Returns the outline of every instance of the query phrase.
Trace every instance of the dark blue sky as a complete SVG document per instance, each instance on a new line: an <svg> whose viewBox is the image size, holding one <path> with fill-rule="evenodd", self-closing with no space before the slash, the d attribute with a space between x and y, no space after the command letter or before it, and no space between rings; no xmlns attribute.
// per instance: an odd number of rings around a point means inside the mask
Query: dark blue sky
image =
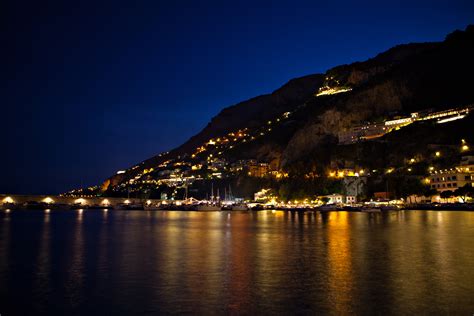
<svg viewBox="0 0 474 316"><path fill-rule="evenodd" d="M376 1L170 1L9 1L2 24L7 32L2 46L8 57L3 59L6 71L6 94L3 99L0 129L2 141L0 193L58 193L78 186L96 184L117 171L164 151L177 146L204 127L222 108L257 95L271 92L292 78L323 71L337 65L366 59L397 44L424 41L441 41L447 33L474 23L474 1Z"/></svg>

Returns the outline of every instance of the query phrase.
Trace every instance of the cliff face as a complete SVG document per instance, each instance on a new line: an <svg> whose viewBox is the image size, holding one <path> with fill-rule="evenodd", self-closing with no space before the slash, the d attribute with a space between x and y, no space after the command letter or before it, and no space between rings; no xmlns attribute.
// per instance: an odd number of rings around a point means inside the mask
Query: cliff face
<svg viewBox="0 0 474 316"><path fill-rule="evenodd" d="M423 109L441 109L455 107L474 102L474 89L472 85L474 70L474 27L470 26L464 31L457 31L447 36L446 40L440 43L427 43L399 45L366 61L336 67L329 70L324 74L316 74L294 79L270 94L257 97L223 109L202 131L171 152L153 157L131 168L124 174L110 178L112 186L127 180L146 168L154 167L164 161L181 157L190 157L193 151L213 138L220 137L234 131L245 128L255 130L286 112L291 112L291 116L285 123L274 127L272 132L225 153L227 159L231 160L252 158L272 163L285 168L309 155L322 155L328 145L336 145L338 133L356 124L376 120L394 113L406 114Z"/></svg>
<svg viewBox="0 0 474 316"><path fill-rule="evenodd" d="M324 80L323 74L314 74L293 79L281 87L270 94L262 95L239 103L223 109L219 114L215 116L201 132L191 138L186 142L168 153L164 153L150 158L127 170L126 174L115 175L108 179L106 187L116 185L128 180L141 171L146 168L154 167L167 160L172 159L178 156L188 156L195 148L200 146L212 138L218 137L236 130L248 127L253 128L261 125L278 115L282 113L294 110L319 90ZM265 157L265 159L281 154L273 150L259 150L259 158ZM274 148L270 143L266 148ZM277 151L281 151L280 147Z"/></svg>
<svg viewBox="0 0 474 316"><path fill-rule="evenodd" d="M259 126L272 119L276 116L287 111L292 111L316 92L323 82L323 76L318 74L293 79L277 90L270 94L259 96L224 109L216 116L212 120L204 129L181 146L176 149L177 152L184 153L195 148L211 138L221 136L229 132L247 127L251 128Z"/></svg>
<svg viewBox="0 0 474 316"><path fill-rule="evenodd" d="M329 70L326 76L333 85L336 77L340 84L354 90L340 95L328 96L326 100L318 100L314 98L310 102L319 108L320 113L313 115L294 135L283 152L283 164L291 164L324 143L333 141L338 132L363 121L372 121L381 116L392 112L407 113L428 108L441 109L455 107L474 102L474 90L471 85L474 68L474 28L470 27L464 32L454 32L443 43L399 46L364 63L338 67Z"/></svg>

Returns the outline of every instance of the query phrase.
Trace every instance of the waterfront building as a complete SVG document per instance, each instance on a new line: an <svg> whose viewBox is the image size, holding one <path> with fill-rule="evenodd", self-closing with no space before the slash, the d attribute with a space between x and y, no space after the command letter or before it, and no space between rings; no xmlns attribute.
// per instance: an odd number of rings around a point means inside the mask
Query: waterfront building
<svg viewBox="0 0 474 316"><path fill-rule="evenodd" d="M439 192L448 191L453 191L467 184L468 185L474 186L474 156L464 156L458 166L448 169L437 170L432 172L429 177L431 188L435 189Z"/></svg>
<svg viewBox="0 0 474 316"><path fill-rule="evenodd" d="M327 204L339 204L343 203L345 199L344 195L340 194L329 194L331 195L327 195L323 197L328 199Z"/></svg>

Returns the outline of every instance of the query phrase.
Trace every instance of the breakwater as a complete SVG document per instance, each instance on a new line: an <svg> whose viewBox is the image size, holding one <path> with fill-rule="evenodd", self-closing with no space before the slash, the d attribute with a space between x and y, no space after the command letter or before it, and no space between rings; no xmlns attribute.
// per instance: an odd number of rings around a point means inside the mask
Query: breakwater
<svg viewBox="0 0 474 316"><path fill-rule="evenodd" d="M20 206L25 205L32 205L36 204L41 205L49 205L53 206L58 205L64 205L90 207L98 206L101 207L110 207L112 208L120 205L149 204L163 202L162 200L154 199L127 198L105 197L74 197L68 196L46 195L14 195L0 194L0 207Z"/></svg>

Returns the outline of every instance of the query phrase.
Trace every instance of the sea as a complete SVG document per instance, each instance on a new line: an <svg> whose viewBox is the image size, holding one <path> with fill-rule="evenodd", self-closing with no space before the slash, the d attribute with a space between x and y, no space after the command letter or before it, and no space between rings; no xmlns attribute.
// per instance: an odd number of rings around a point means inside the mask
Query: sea
<svg viewBox="0 0 474 316"><path fill-rule="evenodd" d="M288 314L371 315L474 315L474 211L392 211L379 213L331 212L327 213L278 211L212 212L98 210L22 210L0 211L0 316L21 315L151 315L174 314L211 315L231 314L284 315Z"/></svg>

